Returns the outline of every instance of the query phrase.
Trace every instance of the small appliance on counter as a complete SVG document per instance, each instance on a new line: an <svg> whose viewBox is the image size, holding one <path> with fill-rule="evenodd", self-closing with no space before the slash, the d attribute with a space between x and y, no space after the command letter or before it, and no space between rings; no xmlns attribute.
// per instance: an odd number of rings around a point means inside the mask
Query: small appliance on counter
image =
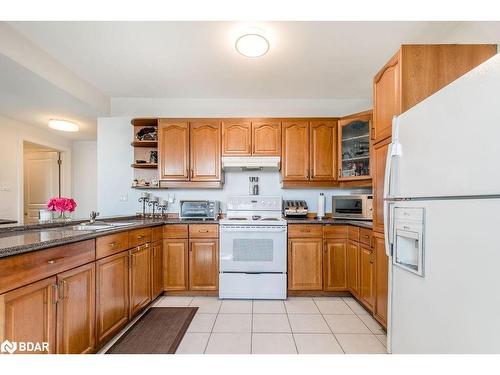
<svg viewBox="0 0 500 375"><path fill-rule="evenodd" d="M179 215L180 219L210 220L216 220L218 217L220 209L220 202L215 200L180 200L180 206Z"/></svg>
<svg viewBox="0 0 500 375"><path fill-rule="evenodd" d="M308 208L307 204L305 200L285 200L283 206L284 217L303 217L307 216L308 212Z"/></svg>
<svg viewBox="0 0 500 375"><path fill-rule="evenodd" d="M360 195L332 196L332 215L334 219L373 220L373 196L371 195L363 194Z"/></svg>

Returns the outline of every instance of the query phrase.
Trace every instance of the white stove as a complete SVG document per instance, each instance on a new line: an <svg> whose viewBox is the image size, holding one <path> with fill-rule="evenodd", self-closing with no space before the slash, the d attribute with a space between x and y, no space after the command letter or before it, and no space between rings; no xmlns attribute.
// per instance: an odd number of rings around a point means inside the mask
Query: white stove
<svg viewBox="0 0 500 375"><path fill-rule="evenodd" d="M226 217L220 221L220 253L219 298L264 299L286 299L287 283L287 223L282 217L282 202L281 197L269 196L240 196L228 198Z"/></svg>

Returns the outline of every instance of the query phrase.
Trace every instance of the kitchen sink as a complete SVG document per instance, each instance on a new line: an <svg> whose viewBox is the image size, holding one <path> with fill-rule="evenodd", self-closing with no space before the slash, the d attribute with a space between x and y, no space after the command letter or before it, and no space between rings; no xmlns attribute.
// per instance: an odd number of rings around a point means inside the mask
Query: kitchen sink
<svg viewBox="0 0 500 375"><path fill-rule="evenodd" d="M115 222L111 223L105 222L96 222L92 223L88 222L89 223L82 223L78 225L75 225L71 227L74 230L80 230L84 231L85 230L89 231L96 230L107 230L112 229L117 227L121 227L130 226L134 224L133 222Z"/></svg>

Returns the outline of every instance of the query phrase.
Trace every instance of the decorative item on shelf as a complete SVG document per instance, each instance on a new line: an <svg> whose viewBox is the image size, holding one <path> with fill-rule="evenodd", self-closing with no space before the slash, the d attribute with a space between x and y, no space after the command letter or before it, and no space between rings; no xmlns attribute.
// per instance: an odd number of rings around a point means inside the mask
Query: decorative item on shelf
<svg viewBox="0 0 500 375"><path fill-rule="evenodd" d="M146 187L150 186L150 182L147 181L143 178L139 179L135 179L134 178L132 187Z"/></svg>
<svg viewBox="0 0 500 375"><path fill-rule="evenodd" d="M159 207L159 198L155 196L151 196L153 197L150 197L148 205L151 206L152 206L152 212L150 216L149 217L154 219L155 217L155 209L158 205Z"/></svg>
<svg viewBox="0 0 500 375"><path fill-rule="evenodd" d="M157 131L156 127L145 127L143 128L142 128L137 132L136 137L139 141L156 141L157 139Z"/></svg>
<svg viewBox="0 0 500 375"><path fill-rule="evenodd" d="M135 163L138 164L144 164L149 163L145 160L141 159L136 159Z"/></svg>
<svg viewBox="0 0 500 375"><path fill-rule="evenodd" d="M159 182L157 178L153 178L151 181L151 182L150 186L154 187L158 187L159 186Z"/></svg>
<svg viewBox="0 0 500 375"><path fill-rule="evenodd" d="M138 200L138 201L142 203L142 217L146 217L146 204L149 202L150 194L146 192L143 192Z"/></svg>
<svg viewBox="0 0 500 375"><path fill-rule="evenodd" d="M150 151L150 158L149 163L156 164L158 163L158 151Z"/></svg>
<svg viewBox="0 0 500 375"><path fill-rule="evenodd" d="M163 198L158 205L159 209L160 207L161 212L161 216L162 218L166 218L167 216L168 203L166 199L165 201Z"/></svg>
<svg viewBox="0 0 500 375"><path fill-rule="evenodd" d="M136 187L139 186L139 180L136 178L133 180L132 187Z"/></svg>
<svg viewBox="0 0 500 375"><path fill-rule="evenodd" d="M53 219L60 221L65 221L70 220L70 213L74 211L77 206L77 204L75 200L71 198L63 197L52 197L47 204L48 210L53 212L58 212L58 216Z"/></svg>

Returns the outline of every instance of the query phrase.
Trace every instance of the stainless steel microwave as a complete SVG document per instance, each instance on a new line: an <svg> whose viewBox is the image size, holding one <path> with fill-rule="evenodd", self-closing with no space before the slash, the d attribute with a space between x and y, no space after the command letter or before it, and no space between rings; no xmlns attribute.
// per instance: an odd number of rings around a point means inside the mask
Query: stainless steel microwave
<svg viewBox="0 0 500 375"><path fill-rule="evenodd" d="M344 219L371 220L373 219L373 196L364 194L361 195L332 196L332 214L333 218Z"/></svg>
<svg viewBox="0 0 500 375"><path fill-rule="evenodd" d="M211 200L180 200L180 210L179 215L181 219L187 219L210 220L215 220L218 218L220 205L219 201Z"/></svg>

